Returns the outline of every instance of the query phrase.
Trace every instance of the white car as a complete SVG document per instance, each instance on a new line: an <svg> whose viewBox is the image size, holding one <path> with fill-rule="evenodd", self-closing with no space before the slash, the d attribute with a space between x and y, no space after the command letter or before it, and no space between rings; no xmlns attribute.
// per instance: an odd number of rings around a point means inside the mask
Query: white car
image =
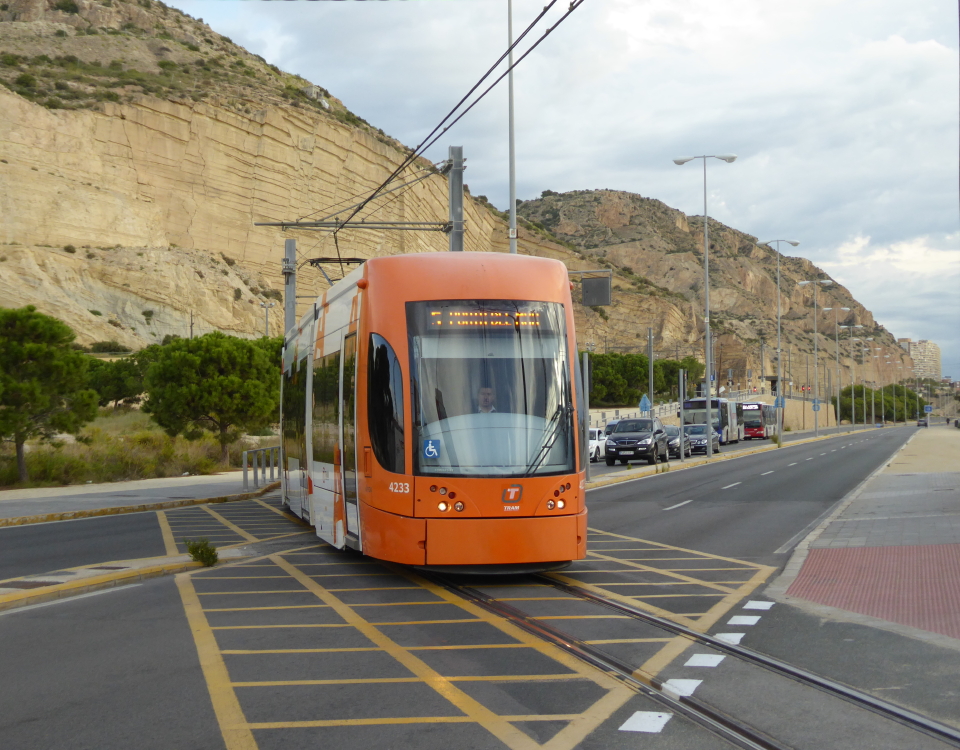
<svg viewBox="0 0 960 750"><path fill-rule="evenodd" d="M589 428L589 441L590 461L595 462L600 461L605 455L605 451L606 437L602 428Z"/></svg>

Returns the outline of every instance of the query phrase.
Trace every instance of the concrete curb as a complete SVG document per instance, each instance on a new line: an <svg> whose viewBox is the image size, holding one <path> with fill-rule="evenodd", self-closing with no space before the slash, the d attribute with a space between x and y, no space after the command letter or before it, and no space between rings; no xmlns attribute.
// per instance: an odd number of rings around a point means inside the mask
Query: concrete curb
<svg viewBox="0 0 960 750"><path fill-rule="evenodd" d="M78 595L160 576L178 573L202 567L200 562L177 562L108 574L52 585L41 590L37 589L24 590L9 594L0 595L0 611L12 609Z"/></svg>
<svg viewBox="0 0 960 750"><path fill-rule="evenodd" d="M281 483L278 480L252 492L209 498L201 498L165 501L129 506L123 506L62 512L9 518L0 518L0 527L16 526L112 515L163 510L196 505L232 502L254 499L279 488Z"/></svg>
<svg viewBox="0 0 960 750"><path fill-rule="evenodd" d="M790 448L796 446L838 437L853 433L832 434L815 437L805 438L779 446L772 444L754 449L739 451L735 454L718 454L711 458L688 459L682 463L676 462L669 463L669 472L697 467L740 458L783 448ZM656 467L650 466L640 470L632 470L629 476L614 476L586 483L587 491L668 472L658 472ZM871 428L855 433L860 434L875 430L878 428Z"/></svg>
<svg viewBox="0 0 960 750"><path fill-rule="evenodd" d="M786 595L787 590L797 578L806 559L809 554L810 546L826 529L839 516L862 494L869 482L886 469L919 433L915 433L874 471L869 475L849 493L841 499L830 514L798 543L793 552L782 573L765 589L765 593L772 598L782 601L788 601L794 599Z"/></svg>

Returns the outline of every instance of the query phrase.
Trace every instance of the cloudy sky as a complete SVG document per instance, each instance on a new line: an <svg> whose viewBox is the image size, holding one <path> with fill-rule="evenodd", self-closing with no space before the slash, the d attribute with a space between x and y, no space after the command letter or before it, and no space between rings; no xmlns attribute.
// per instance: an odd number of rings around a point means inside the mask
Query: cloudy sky
<svg viewBox="0 0 960 750"><path fill-rule="evenodd" d="M758 0L587 0L516 69L517 197L537 198L543 190L621 189L656 198L691 215L702 213L703 178L698 161L677 168L674 156L733 153L740 157L734 164L708 160L709 215L760 239L789 238L802 242L792 253L809 258L849 289L895 336L934 340L942 348L944 373L960 379L960 252L958 23L956 2L941 0L808 0L792 4ZM410 146L417 145L506 48L506 0L421 0L381 2L220 2L216 0L173 0L176 6L269 61L324 87L364 119ZM446 157L446 145L463 145L468 162L466 183L503 210L508 206L506 84L493 92L425 155L437 162ZM548 0L513 0L515 36L531 22ZM528 39L557 21L569 3L561 0Z"/></svg>

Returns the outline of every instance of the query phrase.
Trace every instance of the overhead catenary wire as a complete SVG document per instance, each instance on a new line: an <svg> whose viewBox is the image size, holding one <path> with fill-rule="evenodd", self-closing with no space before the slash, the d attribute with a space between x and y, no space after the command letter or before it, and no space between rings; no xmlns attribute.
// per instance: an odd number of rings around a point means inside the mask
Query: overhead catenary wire
<svg viewBox="0 0 960 750"><path fill-rule="evenodd" d="M513 69L575 10L586 0L571 0L567 10L555 24L547 29L547 31L488 88L448 125L444 126L482 85L517 46L533 29L559 0L550 0L541 11L508 48L432 130L414 150L409 154L386 180L374 190L366 201L362 202L343 223L348 224L369 201L373 200L403 170L444 134L485 96L501 80ZM339 232L340 227L334 231Z"/></svg>

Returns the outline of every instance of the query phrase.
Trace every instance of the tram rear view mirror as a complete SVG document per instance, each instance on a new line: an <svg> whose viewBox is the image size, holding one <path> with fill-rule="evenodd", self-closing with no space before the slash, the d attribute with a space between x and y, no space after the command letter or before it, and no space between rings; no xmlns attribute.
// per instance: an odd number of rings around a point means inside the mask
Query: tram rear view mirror
<svg viewBox="0 0 960 750"><path fill-rule="evenodd" d="M608 306L612 304L612 276L601 276L599 277L583 277L582 282L583 305L588 307L599 306Z"/></svg>

